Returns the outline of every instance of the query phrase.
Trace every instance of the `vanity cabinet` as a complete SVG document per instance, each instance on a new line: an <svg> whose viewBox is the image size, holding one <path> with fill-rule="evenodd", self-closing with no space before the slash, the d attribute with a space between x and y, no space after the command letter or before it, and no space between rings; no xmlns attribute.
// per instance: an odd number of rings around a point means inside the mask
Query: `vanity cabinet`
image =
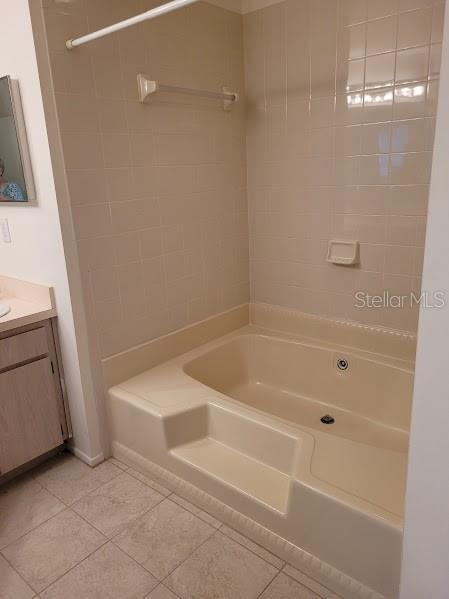
<svg viewBox="0 0 449 599"><path fill-rule="evenodd" d="M62 368L54 318L6 332L0 334L0 477L61 445L72 435L64 387Z"/></svg>

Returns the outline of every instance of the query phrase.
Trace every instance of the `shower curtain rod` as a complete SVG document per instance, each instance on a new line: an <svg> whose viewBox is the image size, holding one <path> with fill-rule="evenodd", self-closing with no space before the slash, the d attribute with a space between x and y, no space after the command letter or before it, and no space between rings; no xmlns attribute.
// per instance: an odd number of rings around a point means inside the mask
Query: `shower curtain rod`
<svg viewBox="0 0 449 599"><path fill-rule="evenodd" d="M184 7L199 1L200 0L172 0L172 1L135 16L83 36L66 41L66 47L69 51L76 47L121 30L136 24L155 18Z"/></svg>

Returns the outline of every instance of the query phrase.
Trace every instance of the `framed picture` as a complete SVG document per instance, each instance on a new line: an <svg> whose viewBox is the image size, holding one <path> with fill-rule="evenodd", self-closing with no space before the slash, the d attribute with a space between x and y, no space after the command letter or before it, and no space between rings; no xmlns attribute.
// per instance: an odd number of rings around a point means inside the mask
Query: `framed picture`
<svg viewBox="0 0 449 599"><path fill-rule="evenodd" d="M35 191L24 121L19 91L18 82L8 76L0 77L0 202L12 202L21 203L30 201L35 199Z"/></svg>

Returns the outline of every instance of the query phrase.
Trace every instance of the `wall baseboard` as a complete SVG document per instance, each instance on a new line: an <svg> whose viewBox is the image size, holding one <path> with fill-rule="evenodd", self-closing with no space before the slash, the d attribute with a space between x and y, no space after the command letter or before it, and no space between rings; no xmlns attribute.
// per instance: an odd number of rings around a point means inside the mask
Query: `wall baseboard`
<svg viewBox="0 0 449 599"><path fill-rule="evenodd" d="M88 455L76 447L72 445L68 444L67 449L83 462L92 467L94 467L101 463L105 460L105 456L103 452L100 453L93 457L88 456Z"/></svg>

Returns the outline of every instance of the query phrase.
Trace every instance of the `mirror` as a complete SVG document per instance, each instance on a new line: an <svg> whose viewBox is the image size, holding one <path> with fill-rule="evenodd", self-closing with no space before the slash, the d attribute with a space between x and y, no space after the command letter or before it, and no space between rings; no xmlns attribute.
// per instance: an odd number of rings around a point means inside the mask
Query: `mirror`
<svg viewBox="0 0 449 599"><path fill-rule="evenodd" d="M13 80L8 76L0 77L0 202L26 202L34 199L34 188L23 117L20 100L20 96L17 82Z"/></svg>

